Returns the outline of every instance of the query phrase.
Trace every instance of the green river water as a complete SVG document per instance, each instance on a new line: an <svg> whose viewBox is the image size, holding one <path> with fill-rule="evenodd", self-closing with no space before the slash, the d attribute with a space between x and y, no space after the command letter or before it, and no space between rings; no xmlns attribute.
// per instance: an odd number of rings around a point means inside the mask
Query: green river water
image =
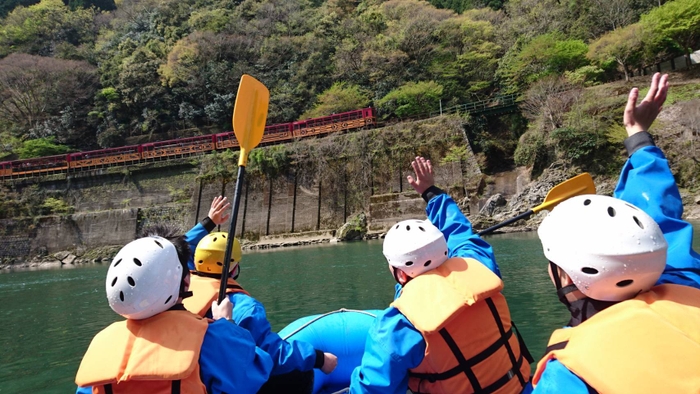
<svg viewBox="0 0 700 394"><path fill-rule="evenodd" d="M0 393L72 393L75 389L73 382L78 365L92 337L100 330L120 318L107 305L104 290L104 282L108 264L71 269L13 272L0 275L0 330ZM381 241L371 241L246 253L243 260L240 281L247 290L264 304L273 329L279 330L297 318L343 308L366 309L384 309L392 300L394 283L381 253ZM557 300L547 274L547 266L535 233L493 235L487 239L493 246L506 285L504 290L513 316L534 356L540 357L551 332L568 321L567 312ZM696 223L695 246L700 242L699 227Z"/></svg>

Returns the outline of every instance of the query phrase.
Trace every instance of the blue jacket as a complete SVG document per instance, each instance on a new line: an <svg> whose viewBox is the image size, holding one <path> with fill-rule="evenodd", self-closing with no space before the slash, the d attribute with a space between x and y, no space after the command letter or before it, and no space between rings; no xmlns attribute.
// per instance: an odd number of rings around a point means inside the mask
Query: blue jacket
<svg viewBox="0 0 700 394"><path fill-rule="evenodd" d="M395 308L390 306L379 314L369 331L361 365L352 372L350 393L385 393L406 394L408 387L408 371L416 367L423 361L426 345L425 341L419 331ZM449 195L442 193L430 198L426 210L429 220L441 230L447 241L448 249L448 257L458 257L473 258L481 262L500 277L500 272L496 263L492 247L473 232L471 224L463 214ZM396 296L400 295L400 286L397 286Z"/></svg>
<svg viewBox="0 0 700 394"><path fill-rule="evenodd" d="M315 367L320 368L324 359L322 351L315 350L312 345L302 341L287 342L280 338L278 334L272 331L271 326L266 316L264 305L252 297L242 293L229 294L230 300L234 306L232 317L235 323L249 332L257 345L271 356L274 363L271 375L277 375L287 373L295 370L308 371ZM195 270L194 263L194 253L199 242L214 229L215 225L207 218L186 233L185 238L191 249L191 254L188 264L191 270Z"/></svg>
<svg viewBox="0 0 700 394"><path fill-rule="evenodd" d="M197 244L217 226L207 217L201 222L196 225L185 234L185 239L189 245L191 251L190 256L188 262L188 266L191 272L196 270L194 263L194 254L196 250Z"/></svg>
<svg viewBox="0 0 700 394"><path fill-rule="evenodd" d="M221 319L209 325L204 337L199 358L200 376L207 389L207 393L256 393L268 379L273 366L273 362L269 355L256 346L251 335L247 331L228 321ZM76 394L92 394L92 387L78 387Z"/></svg>
<svg viewBox="0 0 700 394"><path fill-rule="evenodd" d="M679 284L700 288L700 256L692 249L693 229L691 224L682 220L683 207L679 191L666 159L660 149L650 144L641 144L631 155L622 170L614 196L638 207L651 216L659 225L669 245L666 267L657 284ZM533 393L589 393L586 384L557 360L553 359L549 362Z"/></svg>

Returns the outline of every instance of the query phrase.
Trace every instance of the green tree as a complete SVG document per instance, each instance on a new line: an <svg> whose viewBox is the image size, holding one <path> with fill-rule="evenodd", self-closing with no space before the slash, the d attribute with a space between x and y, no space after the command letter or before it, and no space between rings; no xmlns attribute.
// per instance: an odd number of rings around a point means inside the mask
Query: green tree
<svg viewBox="0 0 700 394"><path fill-rule="evenodd" d="M506 1L502 0L429 0L429 2L437 8L450 9L460 14L467 10L485 7L489 7L495 10L501 9Z"/></svg>
<svg viewBox="0 0 700 394"><path fill-rule="evenodd" d="M26 7L17 7L3 20L0 26L0 57L5 56L13 52L21 52L45 56L55 55L56 47L62 43L76 47L83 44L92 44L95 39L96 28L94 23L95 11L91 9L80 9L73 11L60 0L43 0L37 4Z"/></svg>
<svg viewBox="0 0 700 394"><path fill-rule="evenodd" d="M52 136L48 138L40 138L26 141L16 150L20 159L24 159L38 157L57 155L68 153L71 149L64 145L57 144Z"/></svg>
<svg viewBox="0 0 700 394"><path fill-rule="evenodd" d="M644 37L649 39L647 46L649 53L662 50L685 54L687 66L691 66L690 55L691 51L700 43L700 3L696 0L675 0L653 9L641 17L641 23L650 34Z"/></svg>
<svg viewBox="0 0 700 394"><path fill-rule="evenodd" d="M497 29L492 20L497 20L501 13L486 9L466 11L463 15L443 21L437 28L436 34L441 38L440 51L433 57L430 69L430 73L438 83L445 87L444 96L451 106L470 100L474 100L474 96L487 95L492 90L495 72L498 66L498 60L503 52L502 48L497 42Z"/></svg>
<svg viewBox="0 0 700 394"><path fill-rule="evenodd" d="M401 118L424 113L437 109L443 92L443 87L432 80L427 82L409 82L399 88L392 91L379 100L378 104L385 114L393 114Z"/></svg>
<svg viewBox="0 0 700 394"><path fill-rule="evenodd" d="M588 64L587 58L588 46L581 40L567 39L560 33L548 33L537 37L523 46L521 50L511 49L512 53L504 58L497 73L511 87L528 85L544 77L555 74L560 74L566 71L572 71Z"/></svg>
<svg viewBox="0 0 700 394"><path fill-rule="evenodd" d="M318 96L317 101L313 108L301 115L300 119L314 118L352 110L365 107L371 102L366 92L361 89L358 85L353 85L342 82L337 82Z"/></svg>
<svg viewBox="0 0 700 394"><path fill-rule="evenodd" d="M626 80L629 81L631 68L639 64L643 55L642 26L639 24L634 24L618 29L605 34L591 44L589 48L588 57L601 65L613 60L618 64L620 69L624 72Z"/></svg>
<svg viewBox="0 0 700 394"><path fill-rule="evenodd" d="M511 47L516 41L527 42L536 37L547 33L556 32L564 33L568 32L572 23L569 11L566 6L567 2L563 2L559 0L510 0L504 4L506 13L509 17L504 26L505 33L504 35L505 47Z"/></svg>

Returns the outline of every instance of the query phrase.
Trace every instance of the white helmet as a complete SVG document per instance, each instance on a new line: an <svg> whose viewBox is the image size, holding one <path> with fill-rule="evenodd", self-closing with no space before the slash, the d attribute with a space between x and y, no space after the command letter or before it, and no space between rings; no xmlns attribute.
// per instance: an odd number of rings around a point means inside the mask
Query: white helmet
<svg viewBox="0 0 700 394"><path fill-rule="evenodd" d="M390 265L403 271L412 278L425 272L438 267L448 259L448 250L446 241L441 231L430 222L426 220L407 220L395 224L386 234L383 245L383 253Z"/></svg>
<svg viewBox="0 0 700 394"><path fill-rule="evenodd" d="M108 270L106 281L106 292L110 307L117 313L129 319L143 319L153 316L170 308L176 303L179 297L183 271L175 246L167 239L155 236L150 236L133 241L123 247L114 258Z"/></svg>
<svg viewBox="0 0 700 394"><path fill-rule="evenodd" d="M558 205L543 221L539 227L538 232L545 256L553 263L569 275L578 289L589 298L604 301L620 301L628 299L654 286L665 268L667 243L657 223L647 214L633 205L612 197L597 195L583 195L571 198Z"/></svg>

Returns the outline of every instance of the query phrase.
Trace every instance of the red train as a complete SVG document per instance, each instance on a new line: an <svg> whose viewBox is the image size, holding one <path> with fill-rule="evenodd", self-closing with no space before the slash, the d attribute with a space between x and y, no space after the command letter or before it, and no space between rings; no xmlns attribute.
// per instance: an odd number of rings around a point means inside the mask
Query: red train
<svg viewBox="0 0 700 394"><path fill-rule="evenodd" d="M184 157L211 151L238 148L238 142L233 131L221 133L113 148L20 160L0 162L0 179L7 179L76 171L115 165L131 164L163 159ZM261 145L286 142L298 138L322 135L338 131L356 129L375 124L375 112L371 107L328 116L282 124L270 125L265 128Z"/></svg>

